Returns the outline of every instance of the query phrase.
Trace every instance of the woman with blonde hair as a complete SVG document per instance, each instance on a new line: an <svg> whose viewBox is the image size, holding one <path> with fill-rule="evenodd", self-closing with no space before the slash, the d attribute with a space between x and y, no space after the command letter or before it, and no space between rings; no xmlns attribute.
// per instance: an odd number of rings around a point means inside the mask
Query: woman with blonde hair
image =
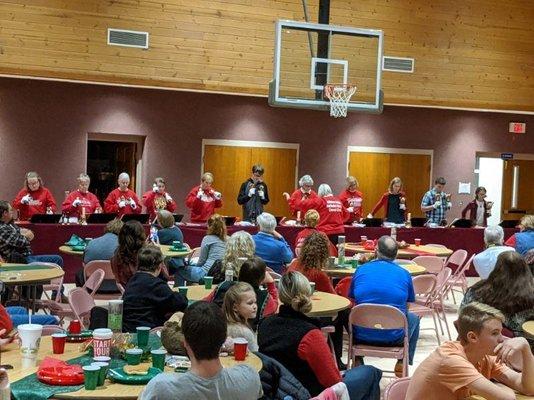
<svg viewBox="0 0 534 400"><path fill-rule="evenodd" d="M192 223L206 223L210 216L214 214L214 210L223 206L221 193L215 190L212 186L214 179L213 174L207 172L202 175L200 185L193 187L187 196L185 202L187 207L191 210L190 219Z"/></svg>
<svg viewBox="0 0 534 400"><path fill-rule="evenodd" d="M519 227L521 232L516 233L509 238L505 243L508 246L514 247L518 253L524 256L529 250L534 248L534 215L526 215L521 219Z"/></svg>
<svg viewBox="0 0 534 400"><path fill-rule="evenodd" d="M332 256L337 257L337 249L335 245L329 241L327 235L320 231L315 227L319 224L320 217L319 213L314 209L310 209L305 213L304 220L305 224L305 228L299 231L295 240L295 253L298 257L301 249L306 238L312 234L318 232L324 235L328 239L329 255Z"/></svg>
<svg viewBox="0 0 534 400"><path fill-rule="evenodd" d="M325 338L321 331L321 322L317 319L304 315L312 310L311 289L308 279L299 272L287 272L281 279L279 285L279 298L282 303L278 314L266 318L260 322L258 329L258 343L260 352L275 359L287 368L308 390L312 396L316 396L327 388L342 381L346 384L351 399L367 399L378 400L380 396L379 382L381 377L381 371L371 366L360 366L347 371L343 379L335 363Z"/></svg>
<svg viewBox="0 0 534 400"><path fill-rule="evenodd" d="M244 259L248 259L253 258L255 253L255 244L251 235L245 231L237 231L231 235L227 242L226 249L222 261L222 270L223 274L229 269L233 270L233 275L236 279L239 275L240 269Z"/></svg>
<svg viewBox="0 0 534 400"><path fill-rule="evenodd" d="M390 182L389 187L387 192L385 192L367 217L370 218L383 208L385 209L385 219L387 222L398 223L404 223L405 221L407 211L406 204L406 196L403 190L403 185L402 181L399 177L395 177Z"/></svg>
<svg viewBox="0 0 534 400"><path fill-rule="evenodd" d="M350 224L354 222L358 222L362 219L363 215L363 196L362 192L358 190L359 186L358 180L354 176L350 176L346 178L346 189L338 195L339 198L350 213L350 217L346 224Z"/></svg>
<svg viewBox="0 0 534 400"><path fill-rule="evenodd" d="M43 181L37 172L27 172L25 177L24 186L18 193L12 203L13 208L18 211L19 220L23 221L28 220L35 214L44 214L49 210L56 212L56 203L54 198L49 190L43 186Z"/></svg>

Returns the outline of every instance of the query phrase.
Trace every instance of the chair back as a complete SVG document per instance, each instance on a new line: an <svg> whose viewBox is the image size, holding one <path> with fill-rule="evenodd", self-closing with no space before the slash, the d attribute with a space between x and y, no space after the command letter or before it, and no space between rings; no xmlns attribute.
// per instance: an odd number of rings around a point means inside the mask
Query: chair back
<svg viewBox="0 0 534 400"><path fill-rule="evenodd" d="M399 265L411 265L416 264L413 260L401 259L395 259L394 262Z"/></svg>
<svg viewBox="0 0 534 400"><path fill-rule="evenodd" d="M447 249L447 246L446 246L442 244L434 244L428 243L430 244L426 244L426 246L430 246L434 247Z"/></svg>
<svg viewBox="0 0 534 400"><path fill-rule="evenodd" d="M389 383L385 390L384 396L384 400L405 400L411 377L403 377L405 378L396 379Z"/></svg>
<svg viewBox="0 0 534 400"><path fill-rule="evenodd" d="M197 258L200 257L201 249L201 247L196 247L194 248L193 248L191 253L190 254L186 259L186 264L189 265L190 265L193 258Z"/></svg>
<svg viewBox="0 0 534 400"><path fill-rule="evenodd" d="M437 282L436 276L431 274L424 274L426 275L421 275L413 277L412 280L415 294L422 296L428 296L435 290Z"/></svg>
<svg viewBox="0 0 534 400"><path fill-rule="evenodd" d="M477 254L473 254L464 265L459 269L461 270L454 274L454 275L458 277L462 275L465 275L465 272L471 267L473 260L476 255Z"/></svg>
<svg viewBox="0 0 534 400"><path fill-rule="evenodd" d="M114 274L111 268L111 262L108 260L94 260L84 265L84 271L85 281L89 278L94 271L101 269L105 274L104 279L115 280Z"/></svg>
<svg viewBox="0 0 534 400"><path fill-rule="evenodd" d="M44 325L42 329L42 336L49 336L55 333L66 333L64 329L60 326L56 325Z"/></svg>
<svg viewBox="0 0 534 400"><path fill-rule="evenodd" d="M428 273L437 274L442 270L444 266L444 262L441 257L433 256L416 256L412 261L416 264L425 267Z"/></svg>
<svg viewBox="0 0 534 400"><path fill-rule="evenodd" d="M447 286L448 282L452 275L452 269L448 267L444 267L442 271L437 275L436 292L438 294L444 294L447 290Z"/></svg>
<svg viewBox="0 0 534 400"><path fill-rule="evenodd" d="M407 326L407 319L403 312L392 306L388 305L362 303L364 304L359 304L352 308L349 318L349 323L360 327L376 329L405 329L405 335L408 335Z"/></svg>
<svg viewBox="0 0 534 400"><path fill-rule="evenodd" d="M95 302L93 298L84 288L74 288L69 292L68 299L70 305L75 316L80 322L84 330L89 326L89 319L91 310L96 306Z"/></svg>
<svg viewBox="0 0 534 400"><path fill-rule="evenodd" d="M445 264L445 267L451 267L451 264L457 265L456 271L455 271L454 275L458 275L457 274L464 264L466 260L468 255L467 251L462 249L457 249L459 250L454 251L452 255L448 258Z"/></svg>
<svg viewBox="0 0 534 400"><path fill-rule="evenodd" d="M124 294L125 290L124 286L117 281L116 280L116 285L119 290L122 296Z"/></svg>
<svg viewBox="0 0 534 400"><path fill-rule="evenodd" d="M96 269L98 270L93 271L89 277L87 279L83 287L86 290L90 290L90 296L94 298L103 281L105 276L105 272L100 269Z"/></svg>
<svg viewBox="0 0 534 400"><path fill-rule="evenodd" d="M64 280L64 276L60 276L62 277L51 279L49 284L43 284L43 290L45 295L47 299L52 300L58 303L62 302L61 301L61 289ZM41 265L45 265L63 270L63 268L57 264L53 263L43 262L32 262L27 264L30 265L37 264ZM46 292L49 291L54 291L54 289L57 293L54 299L50 299Z"/></svg>

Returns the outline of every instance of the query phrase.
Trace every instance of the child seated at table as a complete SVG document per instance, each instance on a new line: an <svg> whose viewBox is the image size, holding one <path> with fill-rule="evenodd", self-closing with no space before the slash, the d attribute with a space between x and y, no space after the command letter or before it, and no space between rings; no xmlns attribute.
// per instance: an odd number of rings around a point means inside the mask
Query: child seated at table
<svg viewBox="0 0 534 400"><path fill-rule="evenodd" d="M512 389L527 395L534 395L534 357L525 338L518 337L506 340L502 335L502 324L505 318L499 310L481 303L473 302L463 308L460 313L458 321L459 341L446 342L427 357L416 370L409 384L406 400L416 400L427 398L430 393L433 400L448 400L463 399L477 393L487 399L513 400L517 397ZM506 366L521 358L522 372L517 372ZM494 384L491 380L495 380L507 386Z"/></svg>
<svg viewBox="0 0 534 400"><path fill-rule="evenodd" d="M256 294L252 286L245 282L238 282L229 289L224 296L223 309L228 325L227 332L228 336L235 338L245 338L248 342L248 348L252 351L258 351L258 346L256 336L249 324L248 321L256 318L257 310Z"/></svg>

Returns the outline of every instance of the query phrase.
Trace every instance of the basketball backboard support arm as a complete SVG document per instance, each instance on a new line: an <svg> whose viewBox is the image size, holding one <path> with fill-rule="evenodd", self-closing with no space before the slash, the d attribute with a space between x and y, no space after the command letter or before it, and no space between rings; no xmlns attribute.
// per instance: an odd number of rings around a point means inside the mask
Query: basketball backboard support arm
<svg viewBox="0 0 534 400"><path fill-rule="evenodd" d="M330 109L330 102L322 96L325 83L343 83L358 86L358 91L348 105L348 111L360 111L381 113L383 105L383 95L381 89L381 81L383 46L383 32L379 30L284 20L277 20L275 28L275 49L273 79L269 85L269 102L271 106L325 110ZM310 35L314 35L317 42L317 54L315 58L309 51ZM321 36L327 38L326 46L320 47ZM318 91L322 93L320 97L315 97Z"/></svg>

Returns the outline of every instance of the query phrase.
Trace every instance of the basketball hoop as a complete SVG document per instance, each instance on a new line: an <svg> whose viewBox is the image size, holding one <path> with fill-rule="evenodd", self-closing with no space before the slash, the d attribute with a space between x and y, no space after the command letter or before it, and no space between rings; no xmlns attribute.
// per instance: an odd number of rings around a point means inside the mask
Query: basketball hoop
<svg viewBox="0 0 534 400"><path fill-rule="evenodd" d="M347 117L347 112L348 104L351 98L358 88L354 85L346 84L328 84L324 86L324 96L330 100L330 115L336 118L343 117Z"/></svg>

